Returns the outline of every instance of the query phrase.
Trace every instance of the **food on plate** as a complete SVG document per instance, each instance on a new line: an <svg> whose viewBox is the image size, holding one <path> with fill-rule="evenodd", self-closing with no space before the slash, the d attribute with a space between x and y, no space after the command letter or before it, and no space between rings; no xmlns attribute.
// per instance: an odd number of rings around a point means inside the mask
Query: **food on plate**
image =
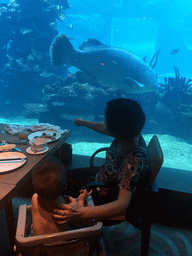
<svg viewBox="0 0 192 256"><path fill-rule="evenodd" d="M54 140L56 139L57 134L55 133L51 134L53 133L49 133L43 132L41 136L36 136L33 138L44 138Z"/></svg>

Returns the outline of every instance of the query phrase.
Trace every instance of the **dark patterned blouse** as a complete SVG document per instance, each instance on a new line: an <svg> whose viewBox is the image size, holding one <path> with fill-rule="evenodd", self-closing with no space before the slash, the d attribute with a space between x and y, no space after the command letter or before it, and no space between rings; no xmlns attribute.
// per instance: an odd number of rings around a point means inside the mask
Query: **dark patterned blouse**
<svg viewBox="0 0 192 256"><path fill-rule="evenodd" d="M148 167L148 156L145 142L142 136L140 135L139 145L134 151L130 151L125 154L119 153L117 149L117 139L114 140L109 148L106 153L106 161L96 176L96 180L100 181L104 181L112 186L116 185L120 188L126 189L130 191L133 191L138 182L141 173L144 169Z"/></svg>

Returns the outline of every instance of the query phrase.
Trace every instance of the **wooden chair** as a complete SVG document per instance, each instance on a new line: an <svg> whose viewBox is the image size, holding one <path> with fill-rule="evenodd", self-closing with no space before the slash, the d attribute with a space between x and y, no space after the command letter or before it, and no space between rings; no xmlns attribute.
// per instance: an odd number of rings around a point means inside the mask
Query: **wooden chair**
<svg viewBox="0 0 192 256"><path fill-rule="evenodd" d="M151 217L153 213L153 199L158 190L157 184L155 180L162 165L163 161L163 153L158 139L156 135L154 135L148 144L147 148L149 156L149 169L144 172L140 179L139 184L134 192L129 206L126 215L123 215L116 218L113 218L103 221L103 225L114 225L119 223L123 221L127 221L128 222L140 230L141 230L141 255L146 256L148 255L150 239L151 225ZM102 151L106 151L108 148L101 148L95 152L92 156L90 160L90 166L93 167L94 165L94 159L95 155ZM99 186L92 183L91 188L95 186Z"/></svg>
<svg viewBox="0 0 192 256"><path fill-rule="evenodd" d="M19 209L19 213L15 241L15 251L16 255L21 256L27 255L28 256L35 256L40 255L53 256L88 256L95 255L94 253L99 256L105 256L105 250L104 245L101 238L102 232L102 222L96 222L92 225L88 227L62 232L45 235L35 236L29 236L29 230L31 226L32 221L31 210L31 206L24 205L20 205Z"/></svg>

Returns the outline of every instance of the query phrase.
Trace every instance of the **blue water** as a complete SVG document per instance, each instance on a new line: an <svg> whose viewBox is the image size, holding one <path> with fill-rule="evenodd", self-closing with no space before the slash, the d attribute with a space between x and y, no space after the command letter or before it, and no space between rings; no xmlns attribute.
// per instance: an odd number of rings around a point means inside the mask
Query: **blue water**
<svg viewBox="0 0 192 256"><path fill-rule="evenodd" d="M106 0L74 0L68 1L68 7L66 1L48 0L36 0L32 1L20 0L7 1L3 0L0 8L1 35L0 46L1 50L0 67L1 78L0 83L0 121L6 123L31 124L39 122L47 122L72 130L71 143L86 142L110 143L112 139L73 125L73 118L78 117L95 121L104 121L103 113L107 100L118 97L129 97L138 100L147 116L147 120L142 134L155 134L173 136L179 139L184 139L190 146L192 139L191 135L192 117L192 91L190 83L187 83L188 79L192 79L191 63L192 55L192 18L191 14L192 6L192 1L171 0L167 1L155 0L116 1ZM49 48L53 38L59 33L63 33L69 37L73 46L77 49L81 43L89 38L95 38L104 44L119 47L129 51L145 61L149 65L155 53L159 52L153 62L155 64L153 70L157 75L160 86L156 92L131 94L118 90L111 90L110 87L105 87L97 81L77 83L75 73L77 69L72 66L52 66L50 61Z"/></svg>

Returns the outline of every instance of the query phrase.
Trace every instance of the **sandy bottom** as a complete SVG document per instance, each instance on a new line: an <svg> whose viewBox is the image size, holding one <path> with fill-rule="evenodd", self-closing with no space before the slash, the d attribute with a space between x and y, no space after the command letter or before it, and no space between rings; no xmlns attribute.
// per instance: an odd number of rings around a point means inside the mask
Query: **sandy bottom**
<svg viewBox="0 0 192 256"><path fill-rule="evenodd" d="M185 140L168 135L161 135L155 134L157 135L161 145L163 151L164 157L164 161L163 166L166 167L179 169L186 170L192 170L192 145L187 143ZM73 143L73 153L83 155L90 156L98 149L103 147L107 147L111 144L109 143L103 143L83 142L79 142L77 143ZM153 134L147 134L143 136L145 140L147 144L151 138L152 138ZM101 152L96 156L105 158L105 153Z"/></svg>

